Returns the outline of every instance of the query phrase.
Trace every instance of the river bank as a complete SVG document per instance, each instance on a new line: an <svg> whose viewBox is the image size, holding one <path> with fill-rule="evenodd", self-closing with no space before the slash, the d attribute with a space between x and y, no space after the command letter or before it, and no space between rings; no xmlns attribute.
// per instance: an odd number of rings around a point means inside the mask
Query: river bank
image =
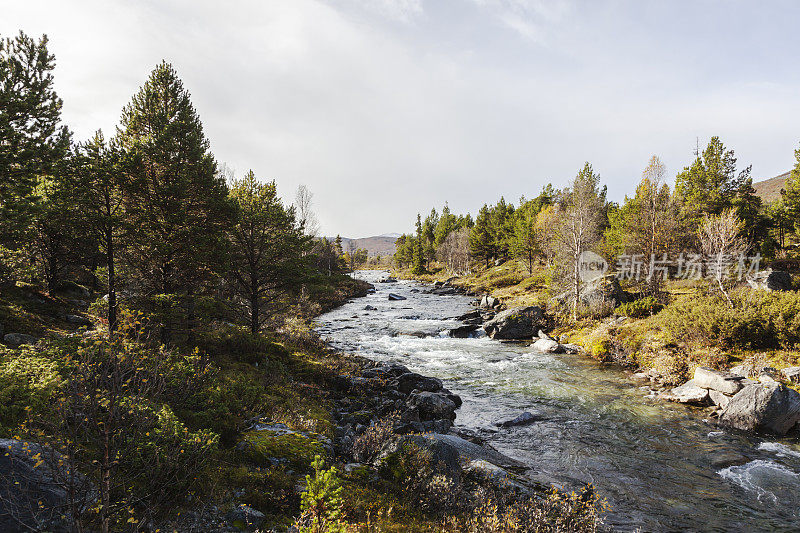
<svg viewBox="0 0 800 533"><path fill-rule="evenodd" d="M716 430L683 406L655 400L630 379L630 373L589 358L543 353L524 345L503 343L486 338L455 339L441 333L464 325L455 318L473 310L470 297L424 294L429 287L402 280L398 284L376 285L379 292L322 317L320 331L335 347L355 352L376 361L400 362L416 373L442 378L444 386L463 398L454 429L475 431L497 449L530 467L525 477L544 483L554 482L568 489L592 481L613 506L609 522L621 530L647 530L750 531L787 529L794 519L797 488L780 489L781 484L793 488L800 465L793 454L798 448L791 440L755 437ZM528 426L497 428L496 422L514 418L526 410L539 419ZM407 298L390 303L389 291Z"/></svg>

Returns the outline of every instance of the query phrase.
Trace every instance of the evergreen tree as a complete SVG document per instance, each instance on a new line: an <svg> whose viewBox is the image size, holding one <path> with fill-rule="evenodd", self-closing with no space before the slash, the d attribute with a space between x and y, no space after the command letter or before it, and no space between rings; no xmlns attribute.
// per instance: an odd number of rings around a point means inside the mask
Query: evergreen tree
<svg viewBox="0 0 800 533"><path fill-rule="evenodd" d="M48 52L46 35L37 42L21 32L14 38L0 38L0 248L5 247L14 250L26 239L25 234L33 229L31 225L36 210L36 197L34 191L41 175L52 173L55 165L65 156L69 148L69 133L66 127L59 125L62 104L53 87L52 71L55 65L54 56Z"/></svg>
<svg viewBox="0 0 800 533"><path fill-rule="evenodd" d="M172 315L180 299L184 300L188 339L191 344L194 318L194 298L201 282L208 279L221 259L222 238L232 219L232 212L227 197L227 187L219 174L200 120L181 81L170 64L162 62L153 71L147 81L124 109L116 141L127 154L125 193L126 216L132 229L129 235L126 259L143 291L158 298L163 313L162 342L171 343Z"/></svg>
<svg viewBox="0 0 800 533"><path fill-rule="evenodd" d="M304 235L302 224L296 220L294 207L285 208L279 199L275 181L263 184L257 181L251 170L243 179L232 181L230 188L230 196L237 208L236 222L229 231L230 249L230 265L227 271L236 299L246 308L251 332L255 334L259 332L266 317L265 309L271 304L274 311L280 297L299 288L303 281L303 274L307 268L305 252L311 238Z"/></svg>
<svg viewBox="0 0 800 533"><path fill-rule="evenodd" d="M769 218L764 214L761 198L757 195L752 183L752 178L747 178L741 185L733 202L733 206L736 212L738 219L742 222L743 236L749 245L759 248L764 240L768 237L769 231Z"/></svg>
<svg viewBox="0 0 800 533"><path fill-rule="evenodd" d="M423 231L420 214L417 215L416 230L416 238L414 244L414 250L412 274L416 275L423 274L425 271L424 247L423 242Z"/></svg>
<svg viewBox="0 0 800 533"><path fill-rule="evenodd" d="M486 203L480 210L470 234L470 250L472 257L480 261L484 261L488 269L490 261L494 258L495 245L492 229L491 213Z"/></svg>
<svg viewBox="0 0 800 533"><path fill-rule="evenodd" d="M727 150L719 137L713 136L703 153L697 153L694 162L677 175L675 193L681 205L682 215L690 232L694 232L705 214L718 214L730 207L741 185L750 176L751 166L737 173L736 166L737 161L733 150Z"/></svg>
<svg viewBox="0 0 800 533"><path fill-rule="evenodd" d="M791 224L795 227L796 230L800 230L800 147L795 152L796 163L786 181L785 189L782 192L782 198L786 216Z"/></svg>
<svg viewBox="0 0 800 533"><path fill-rule="evenodd" d="M91 141L79 146L74 184L76 196L85 221L100 249L107 269L108 309L109 332L113 333L117 326L117 284L116 265L124 229L124 215L120 166L120 154L106 144L102 132L98 131Z"/></svg>

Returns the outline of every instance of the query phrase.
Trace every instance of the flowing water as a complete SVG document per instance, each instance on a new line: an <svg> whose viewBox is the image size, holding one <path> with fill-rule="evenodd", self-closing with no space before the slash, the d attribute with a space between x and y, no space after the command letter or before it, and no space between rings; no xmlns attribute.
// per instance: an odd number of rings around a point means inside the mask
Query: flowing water
<svg viewBox="0 0 800 533"><path fill-rule="evenodd" d="M800 531L800 445L790 440L751 438L718 429L703 422L702 413L651 398L621 370L601 365L583 356L543 354L523 344L503 343L486 338L453 339L442 332L461 324L453 318L472 310L471 297L424 295L425 285L405 281L389 284L375 284L377 293L355 300L319 318L318 331L336 347L376 360L400 362L415 372L444 379L445 386L462 397L464 403L457 413L456 425L483 431L495 448L529 465L529 478L570 489L592 482L613 507L606 522L622 531ZM519 415L524 410L541 412L547 419L528 426L497 430L493 423ZM366 270L357 275L373 283L387 274ZM388 301L390 291L408 298L403 301ZM364 310L368 304L378 310Z"/></svg>

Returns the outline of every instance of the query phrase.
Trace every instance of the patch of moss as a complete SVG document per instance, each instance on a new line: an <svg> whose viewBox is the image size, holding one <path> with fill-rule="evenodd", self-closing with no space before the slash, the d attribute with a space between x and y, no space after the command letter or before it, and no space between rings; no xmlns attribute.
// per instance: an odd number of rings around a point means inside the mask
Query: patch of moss
<svg viewBox="0 0 800 533"><path fill-rule="evenodd" d="M303 471L308 471L315 455L325 456L325 452L321 443L314 438L295 433L281 435L269 430L251 431L243 435L242 453L247 460L259 466L270 466L274 464L283 462Z"/></svg>

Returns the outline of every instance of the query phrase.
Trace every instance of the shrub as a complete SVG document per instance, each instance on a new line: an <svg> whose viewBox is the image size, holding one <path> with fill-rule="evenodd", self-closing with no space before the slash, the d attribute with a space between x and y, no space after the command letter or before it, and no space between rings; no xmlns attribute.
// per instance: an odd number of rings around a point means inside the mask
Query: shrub
<svg viewBox="0 0 800 533"><path fill-rule="evenodd" d="M10 429L16 427L24 420L26 411L30 409L38 412L45 407L56 394L63 384L63 380L59 374L56 362L49 358L26 350L20 353L8 350L4 360L0 364L0 423Z"/></svg>
<svg viewBox="0 0 800 533"><path fill-rule="evenodd" d="M747 289L742 289L732 293L733 308L720 296L699 296L683 299L667 307L659 315L660 325L674 342L692 342L708 346L719 345L723 348L759 349L766 348L777 348L791 350L800 347L800 294L793 292L758 292Z"/></svg>
<svg viewBox="0 0 800 533"><path fill-rule="evenodd" d="M535 497L514 501L508 501L502 496L494 498L490 495L478 503L474 510L465 517L451 517L445 523L443 531L465 533L523 533L527 532L554 533L593 533L600 530L602 514L608 509L607 503L598 497L590 484L578 492L565 493L555 489L543 499Z"/></svg>
<svg viewBox="0 0 800 533"><path fill-rule="evenodd" d="M632 318L642 318L656 314L664 308L663 304L657 301L653 295L630 302L624 303L617 307L615 311L617 314L626 316Z"/></svg>

